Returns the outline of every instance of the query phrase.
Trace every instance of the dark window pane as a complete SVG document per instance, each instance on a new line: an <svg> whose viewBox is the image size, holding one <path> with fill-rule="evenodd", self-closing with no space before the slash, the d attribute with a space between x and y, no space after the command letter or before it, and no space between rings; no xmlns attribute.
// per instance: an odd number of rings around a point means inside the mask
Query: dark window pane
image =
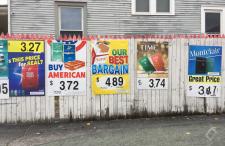
<svg viewBox="0 0 225 146"><path fill-rule="evenodd" d="M8 33L8 11L7 7L3 6L1 7L0 5L0 34L3 33L5 34Z"/></svg>
<svg viewBox="0 0 225 146"><path fill-rule="evenodd" d="M82 17L81 10L83 9L79 8L63 7L61 7L61 29L66 30L82 30Z"/></svg>
<svg viewBox="0 0 225 146"><path fill-rule="evenodd" d="M170 0L156 0L157 2L157 7L156 11L159 12L170 12Z"/></svg>
<svg viewBox="0 0 225 146"><path fill-rule="evenodd" d="M136 0L136 12L149 12L149 0Z"/></svg>
<svg viewBox="0 0 225 146"><path fill-rule="evenodd" d="M220 13L205 13L205 31L206 33L210 33L219 34L220 32L220 20L221 22L220 17Z"/></svg>
<svg viewBox="0 0 225 146"><path fill-rule="evenodd" d="M83 32L81 31L60 31L60 34L63 38L65 35L69 37L69 36L73 37L74 35L78 37L78 36L82 37L83 36Z"/></svg>

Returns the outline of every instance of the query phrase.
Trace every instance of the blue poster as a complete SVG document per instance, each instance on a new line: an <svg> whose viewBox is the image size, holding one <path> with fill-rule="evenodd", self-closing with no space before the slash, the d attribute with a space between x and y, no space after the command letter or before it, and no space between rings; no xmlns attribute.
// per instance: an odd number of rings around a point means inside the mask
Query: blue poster
<svg viewBox="0 0 225 146"><path fill-rule="evenodd" d="M222 47L220 46L200 46L192 45L190 46L189 47L189 58L188 75L215 75L220 76L221 74L222 55Z"/></svg>
<svg viewBox="0 0 225 146"><path fill-rule="evenodd" d="M222 55L222 47L220 46L202 46L192 45L190 46L189 47L189 53L188 74L188 83L187 96L196 97L221 97L221 75Z"/></svg>
<svg viewBox="0 0 225 146"><path fill-rule="evenodd" d="M9 53L8 59L9 61L8 68L9 66L9 95L12 96L44 96L45 94L45 59L44 46L44 42L42 41L9 41L8 45Z"/></svg>

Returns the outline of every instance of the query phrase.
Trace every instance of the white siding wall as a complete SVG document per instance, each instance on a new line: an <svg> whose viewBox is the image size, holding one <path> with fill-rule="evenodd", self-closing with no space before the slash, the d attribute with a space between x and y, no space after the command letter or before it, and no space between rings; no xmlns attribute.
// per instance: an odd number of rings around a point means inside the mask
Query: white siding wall
<svg viewBox="0 0 225 146"><path fill-rule="evenodd" d="M30 34L34 33L39 34L54 34L55 32L55 12L54 1L52 0L39 0L41 1L33 0L10 0L11 26L11 33L17 33Z"/></svg>
<svg viewBox="0 0 225 146"><path fill-rule="evenodd" d="M142 16L132 15L131 10L131 0L86 0L87 10L87 17L85 21L86 30L88 35L131 34L139 34L148 33L155 34L188 33L200 33L201 29L201 6L203 5L210 6L215 5L213 6L225 7L225 0L175 0L175 16ZM55 0L11 0L11 4L10 8L11 12L11 33L24 33L51 34L55 34L57 28L55 24L59 21L56 19ZM85 0L58 0L56 1L73 2L84 2Z"/></svg>
<svg viewBox="0 0 225 146"><path fill-rule="evenodd" d="M175 0L175 16L168 16L164 15L160 16L159 15L153 16L148 15L144 16L138 15L132 15L131 8L132 7L131 2L133 0L88 0L87 6L88 8L88 19L87 17L88 25L88 33L91 34L138 34L149 33L154 34L189 33L201 33L201 6L214 6L225 7L225 0Z"/></svg>

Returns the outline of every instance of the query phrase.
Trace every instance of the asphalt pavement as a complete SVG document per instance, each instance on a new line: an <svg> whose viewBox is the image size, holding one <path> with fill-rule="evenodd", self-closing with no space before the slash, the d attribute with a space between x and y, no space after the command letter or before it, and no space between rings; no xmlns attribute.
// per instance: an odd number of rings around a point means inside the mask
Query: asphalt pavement
<svg viewBox="0 0 225 146"><path fill-rule="evenodd" d="M225 115L220 115L208 116L204 115L204 116L165 117L145 119L119 120L107 121L91 121L67 123L57 123L59 122L48 124L34 124L12 125L0 125L0 146L225 146Z"/></svg>

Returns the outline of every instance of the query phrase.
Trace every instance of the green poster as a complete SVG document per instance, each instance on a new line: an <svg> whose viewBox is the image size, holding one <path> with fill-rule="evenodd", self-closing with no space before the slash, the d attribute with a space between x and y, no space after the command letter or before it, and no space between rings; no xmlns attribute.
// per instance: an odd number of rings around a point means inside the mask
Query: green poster
<svg viewBox="0 0 225 146"><path fill-rule="evenodd" d="M0 77L8 77L8 51L7 44L7 40L0 40Z"/></svg>

